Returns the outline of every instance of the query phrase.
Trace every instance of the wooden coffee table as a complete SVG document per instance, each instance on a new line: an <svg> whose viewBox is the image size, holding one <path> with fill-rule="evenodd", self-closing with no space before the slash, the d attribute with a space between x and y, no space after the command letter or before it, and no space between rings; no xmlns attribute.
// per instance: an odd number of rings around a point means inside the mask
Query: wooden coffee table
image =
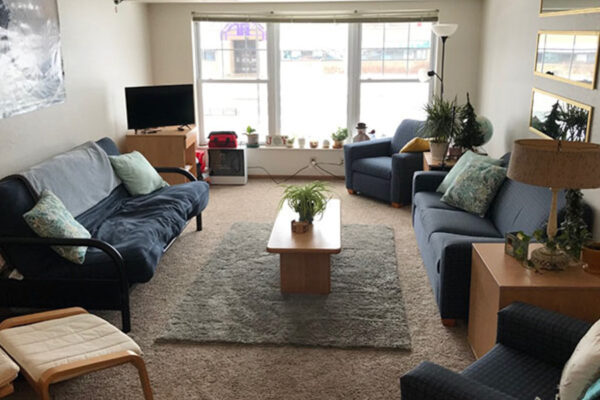
<svg viewBox="0 0 600 400"><path fill-rule="evenodd" d="M328 202L327 207L321 218L317 218L313 223L308 232L299 234L291 232L291 222L299 216L285 203L279 213L273 227L267 247L267 252L280 254L281 293L330 294L330 256L341 252L341 213L340 200L333 199Z"/></svg>

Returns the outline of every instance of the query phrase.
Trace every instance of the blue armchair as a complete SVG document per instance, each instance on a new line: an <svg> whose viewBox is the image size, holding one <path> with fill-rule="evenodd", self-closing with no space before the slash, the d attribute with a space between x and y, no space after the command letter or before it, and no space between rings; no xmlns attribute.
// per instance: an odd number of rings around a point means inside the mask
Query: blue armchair
<svg viewBox="0 0 600 400"><path fill-rule="evenodd" d="M402 400L532 400L538 397L542 400L554 400L563 367L570 357L578 343L590 327L589 323L523 303L513 303L498 313L497 344L486 354L459 374L429 362L424 362L405 375L400 380Z"/></svg>
<svg viewBox="0 0 600 400"><path fill-rule="evenodd" d="M389 203L396 208L409 204L411 200L413 174L423 169L423 153L399 153L400 149L407 143L416 136L422 122L413 120L404 120L398 127L393 138L386 138L344 145L346 187L350 194L363 194Z"/></svg>

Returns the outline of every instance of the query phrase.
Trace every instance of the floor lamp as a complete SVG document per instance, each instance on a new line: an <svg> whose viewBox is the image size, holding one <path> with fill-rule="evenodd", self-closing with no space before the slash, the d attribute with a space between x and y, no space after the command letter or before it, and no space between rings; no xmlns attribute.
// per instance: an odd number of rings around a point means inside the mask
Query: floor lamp
<svg viewBox="0 0 600 400"><path fill-rule="evenodd" d="M547 226L548 241L554 241L558 229L557 212L557 202L559 190L568 189L591 189L600 187L600 145L591 143L571 142L541 139L515 140L507 174L508 178L527 184L549 188L552 192L551 206ZM536 267L553 270L565 269L570 261L569 256L561 250L544 246L534 251L531 260Z"/></svg>
<svg viewBox="0 0 600 400"><path fill-rule="evenodd" d="M418 75L418 79L422 82L426 82L435 76L440 80L441 88L440 95L443 100L444 93L444 79L445 57L445 51L446 43L447 39L455 33L458 28L458 24L438 24L440 23L432 25L432 30L435 35L441 39L442 43L441 73L440 75L433 70L428 71L424 69L419 70Z"/></svg>

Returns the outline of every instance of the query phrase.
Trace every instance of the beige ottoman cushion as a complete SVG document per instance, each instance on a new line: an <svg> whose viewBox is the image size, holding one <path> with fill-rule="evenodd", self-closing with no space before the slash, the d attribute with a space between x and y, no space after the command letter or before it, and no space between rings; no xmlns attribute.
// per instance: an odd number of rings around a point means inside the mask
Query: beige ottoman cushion
<svg viewBox="0 0 600 400"><path fill-rule="evenodd" d="M0 388L7 385L17 378L19 372L19 368L0 348Z"/></svg>
<svg viewBox="0 0 600 400"><path fill-rule="evenodd" d="M54 367L77 361L128 350L141 356L141 349L133 340L115 327L102 319L91 314L85 313L76 315L8 329L0 330L0 344L13 358L34 380L38 381L44 372Z"/></svg>

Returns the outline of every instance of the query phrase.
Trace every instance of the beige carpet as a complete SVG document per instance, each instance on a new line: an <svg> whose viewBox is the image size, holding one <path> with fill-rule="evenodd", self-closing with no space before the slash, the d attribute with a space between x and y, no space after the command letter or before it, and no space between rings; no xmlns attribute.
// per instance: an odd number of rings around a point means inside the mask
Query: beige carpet
<svg viewBox="0 0 600 400"><path fill-rule="evenodd" d="M198 234L191 225L164 257L153 280L134 289L131 296L132 318L132 335L144 351L156 399L399 399L398 378L425 359L459 371L474 360L466 340L465 326L449 329L441 325L435 303L417 248L410 222L410 208L393 209L389 205L361 197L348 195L341 180L334 184L335 191L342 200L342 223L347 224L386 224L394 227L400 280L412 339L412 351L360 349L354 350L248 345L197 345L153 344L155 340L165 328L168 318L215 246L235 221L273 222L282 189L268 180L257 179L244 186L212 186L209 205L204 214L204 230ZM54 385L51 391L55 399L138 399L143 396L133 367L125 366ZM16 394L9 399L33 399L35 394L22 379L16 386ZM119 313L113 312L99 312L101 316L116 324L120 321Z"/></svg>

